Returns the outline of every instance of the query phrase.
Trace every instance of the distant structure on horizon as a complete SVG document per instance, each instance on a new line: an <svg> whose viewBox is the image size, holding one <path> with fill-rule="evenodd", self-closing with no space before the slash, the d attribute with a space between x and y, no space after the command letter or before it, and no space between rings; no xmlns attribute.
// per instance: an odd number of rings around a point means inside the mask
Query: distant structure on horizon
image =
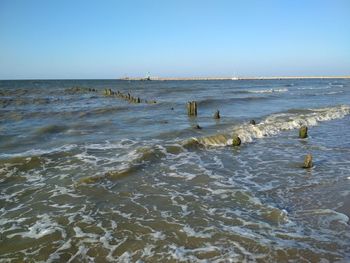
<svg viewBox="0 0 350 263"><path fill-rule="evenodd" d="M126 74L124 77L118 78L116 79L123 80L129 80L148 81L155 81L178 80L237 80L246 79L235 76L231 77L162 77L152 76L148 73L145 77L128 77Z"/></svg>
<svg viewBox="0 0 350 263"><path fill-rule="evenodd" d="M149 71L148 74L144 77L130 77L126 76L122 78L119 79L121 80L136 80L145 81L158 80L161 78L157 77L151 77Z"/></svg>
<svg viewBox="0 0 350 263"><path fill-rule="evenodd" d="M152 77L149 75L145 76L147 77L127 77L127 76L120 78L117 79L121 80L125 80L146 81L167 81L174 80L178 81L183 80L235 80L233 81L242 80L274 80L295 79L350 79L350 76L274 76L266 77L262 76L256 77L239 77L235 76L231 77Z"/></svg>

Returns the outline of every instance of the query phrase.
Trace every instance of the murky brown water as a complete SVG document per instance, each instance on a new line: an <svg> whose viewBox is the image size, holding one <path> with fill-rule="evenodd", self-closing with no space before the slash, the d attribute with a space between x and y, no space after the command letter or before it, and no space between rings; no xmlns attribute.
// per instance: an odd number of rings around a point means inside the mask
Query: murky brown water
<svg viewBox="0 0 350 263"><path fill-rule="evenodd" d="M346 80L206 81L126 82L125 81L0 81L0 262L227 262L346 262L350 260L350 142L348 138L350 131L350 82ZM122 91L157 103L130 104L123 99L102 95L105 88ZM188 100L198 100L199 114L197 118L187 118L185 105ZM311 152L314 158L314 167L310 170L301 168L304 156ZM309 125L309 138L298 139L298 128L302 125ZM243 139L240 147L229 147L233 132ZM221 113L222 119L216 121L211 117L218 108ZM248 123L252 118L258 122L255 126ZM71 88L78 85L86 88L80 89ZM199 123L202 129L192 128Z"/></svg>

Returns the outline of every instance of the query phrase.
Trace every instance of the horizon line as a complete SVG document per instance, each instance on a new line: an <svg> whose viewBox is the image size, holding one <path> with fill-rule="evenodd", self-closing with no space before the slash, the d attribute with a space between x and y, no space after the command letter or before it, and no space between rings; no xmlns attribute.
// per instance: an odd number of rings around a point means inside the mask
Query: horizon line
<svg viewBox="0 0 350 263"><path fill-rule="evenodd" d="M300 79L350 79L350 75L326 75L324 76L250 76L252 77L246 76L241 77L237 76L233 76L229 77L225 76L217 77L211 76L213 77L198 77L194 76L190 77L159 77L155 76L143 77L128 77L104 78L22 78L4 79L0 79L0 81L20 81L51 80L150 80L155 81L160 80L158 81L169 80L267 80Z"/></svg>
<svg viewBox="0 0 350 263"><path fill-rule="evenodd" d="M117 79L120 80L259 80L288 79L349 79L350 75L342 75L332 76L326 75L324 76L256 76L248 77L250 76L242 77L235 76L227 77L156 77L152 76L144 77L124 77Z"/></svg>

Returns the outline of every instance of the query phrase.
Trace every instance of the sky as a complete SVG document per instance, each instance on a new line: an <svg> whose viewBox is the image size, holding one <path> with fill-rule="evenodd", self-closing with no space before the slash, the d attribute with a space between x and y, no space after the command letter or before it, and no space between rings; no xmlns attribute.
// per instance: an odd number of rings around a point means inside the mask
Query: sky
<svg viewBox="0 0 350 263"><path fill-rule="evenodd" d="M289 76L313 76L350 75L350 0L344 0L223 0L98 0L94 1L66 0L0 0L0 79L112 79L122 77L142 77L147 75L164 77Z"/></svg>

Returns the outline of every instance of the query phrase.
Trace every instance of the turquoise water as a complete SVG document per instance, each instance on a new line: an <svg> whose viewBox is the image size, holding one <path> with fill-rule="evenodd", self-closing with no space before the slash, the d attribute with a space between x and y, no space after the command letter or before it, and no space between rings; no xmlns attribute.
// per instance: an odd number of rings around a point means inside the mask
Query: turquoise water
<svg viewBox="0 0 350 263"><path fill-rule="evenodd" d="M96 80L0 81L0 262L116 262L179 262L243 262L319 262L350 261L350 140L350 81L342 79L320 80L246 80L224 81L132 81ZM104 88L141 98L141 103L131 103L121 97L104 95ZM198 102L198 117L187 117L186 103L193 99ZM313 155L314 167L310 169L301 168L304 156L309 153ZM303 125L309 126L309 138L298 139L298 128ZM233 133L242 139L241 147L231 147ZM215 121L213 117L215 110L220 110L221 119ZM256 125L248 124L254 118Z"/></svg>

